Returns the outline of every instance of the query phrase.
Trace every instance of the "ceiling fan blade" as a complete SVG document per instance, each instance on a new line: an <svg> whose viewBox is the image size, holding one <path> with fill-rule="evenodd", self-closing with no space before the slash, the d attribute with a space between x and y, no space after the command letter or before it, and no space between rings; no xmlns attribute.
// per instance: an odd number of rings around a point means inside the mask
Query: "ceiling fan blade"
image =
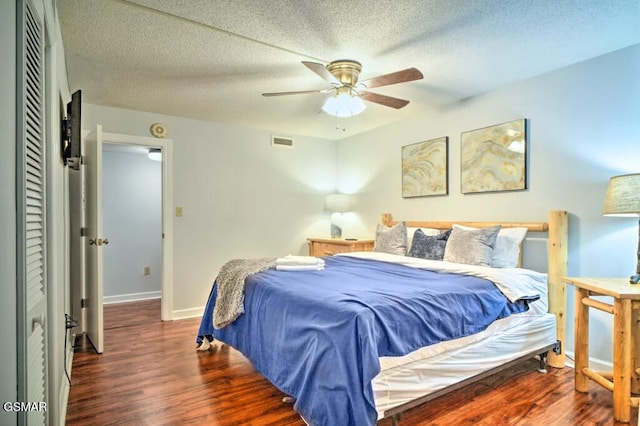
<svg viewBox="0 0 640 426"><path fill-rule="evenodd" d="M312 90L300 91L282 92L264 93L261 95L267 97L278 96L294 95L303 94L311 94L326 93L333 89L321 89L319 90Z"/></svg>
<svg viewBox="0 0 640 426"><path fill-rule="evenodd" d="M390 85L400 83L412 81L419 80L423 78L423 74L416 68L409 68L407 69L388 74L383 75L376 77L360 82L360 84L364 84L368 89L378 87Z"/></svg>
<svg viewBox="0 0 640 426"><path fill-rule="evenodd" d="M325 80L333 84L341 85L340 81L332 74L331 74L323 64L306 61L302 61L302 63L315 73Z"/></svg>
<svg viewBox="0 0 640 426"><path fill-rule="evenodd" d="M379 94L371 92L362 92L361 90L360 95L363 100L371 102L376 103L389 107L397 109L404 108L410 101L397 98Z"/></svg>

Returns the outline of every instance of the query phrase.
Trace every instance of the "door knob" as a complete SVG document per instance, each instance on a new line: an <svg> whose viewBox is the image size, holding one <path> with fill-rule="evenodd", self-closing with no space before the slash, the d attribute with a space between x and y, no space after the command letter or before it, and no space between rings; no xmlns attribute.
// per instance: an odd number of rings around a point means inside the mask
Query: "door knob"
<svg viewBox="0 0 640 426"><path fill-rule="evenodd" d="M108 239L104 239L98 238L96 239L90 239L89 242L90 245L95 245L99 246L106 245L110 244Z"/></svg>

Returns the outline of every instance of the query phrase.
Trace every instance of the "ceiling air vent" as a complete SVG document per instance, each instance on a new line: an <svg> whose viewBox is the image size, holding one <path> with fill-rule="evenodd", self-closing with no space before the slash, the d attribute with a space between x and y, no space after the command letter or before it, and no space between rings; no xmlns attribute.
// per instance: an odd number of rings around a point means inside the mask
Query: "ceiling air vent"
<svg viewBox="0 0 640 426"><path fill-rule="evenodd" d="M293 138L280 136L272 136L271 139L271 144L275 146L292 147L293 147Z"/></svg>

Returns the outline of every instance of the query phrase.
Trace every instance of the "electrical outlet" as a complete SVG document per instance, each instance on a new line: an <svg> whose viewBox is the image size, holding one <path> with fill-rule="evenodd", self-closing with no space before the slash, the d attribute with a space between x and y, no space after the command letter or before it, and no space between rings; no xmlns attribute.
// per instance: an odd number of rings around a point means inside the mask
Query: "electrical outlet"
<svg viewBox="0 0 640 426"><path fill-rule="evenodd" d="M150 275L150 268L149 266L145 266L143 269L143 274L146 275Z"/></svg>

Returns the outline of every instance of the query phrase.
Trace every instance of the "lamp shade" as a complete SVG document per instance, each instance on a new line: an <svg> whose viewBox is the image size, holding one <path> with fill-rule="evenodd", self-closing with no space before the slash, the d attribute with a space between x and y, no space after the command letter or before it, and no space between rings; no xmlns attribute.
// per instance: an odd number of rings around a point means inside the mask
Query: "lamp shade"
<svg viewBox="0 0 640 426"><path fill-rule="evenodd" d="M604 215L621 216L638 216L640 213L640 173L617 176L610 178L605 200L603 212Z"/></svg>
<svg viewBox="0 0 640 426"><path fill-rule="evenodd" d="M353 199L352 195L335 193L326 195L325 200L325 210L331 212L339 212L339 213L351 211L353 204Z"/></svg>

